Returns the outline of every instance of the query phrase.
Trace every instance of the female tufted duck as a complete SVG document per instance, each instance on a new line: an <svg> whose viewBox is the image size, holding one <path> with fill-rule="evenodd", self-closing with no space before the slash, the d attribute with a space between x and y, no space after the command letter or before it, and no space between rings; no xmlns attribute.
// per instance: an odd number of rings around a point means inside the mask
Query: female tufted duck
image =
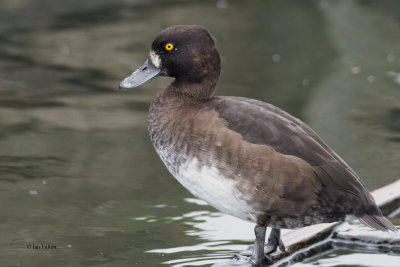
<svg viewBox="0 0 400 267"><path fill-rule="evenodd" d="M220 74L220 57L213 38L207 30L201 26L181 25L168 28L158 34L152 44L150 54L143 66L121 82L120 88L133 88L156 76L167 76L176 78L169 86L157 94L151 104L148 119L148 127L152 143L163 162L174 177L195 196L205 201L220 211L254 223L256 239L250 263L256 267L266 260L266 255L279 249L286 250L280 237L280 228L296 228L314 224L344 220L347 215L354 215L363 223L374 229L385 231L396 229L382 214L371 195L355 172L310 128L303 122L275 106L256 100L238 97L213 96ZM267 245L264 251L266 226L273 227Z"/></svg>

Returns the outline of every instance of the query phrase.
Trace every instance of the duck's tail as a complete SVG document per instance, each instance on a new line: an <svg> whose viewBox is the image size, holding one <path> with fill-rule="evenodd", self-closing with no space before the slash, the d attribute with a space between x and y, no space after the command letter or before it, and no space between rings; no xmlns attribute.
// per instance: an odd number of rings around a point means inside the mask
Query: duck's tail
<svg viewBox="0 0 400 267"><path fill-rule="evenodd" d="M389 220L382 215L371 215L366 213L358 218L360 222L371 228L382 231L386 232L388 231L397 232L398 230Z"/></svg>

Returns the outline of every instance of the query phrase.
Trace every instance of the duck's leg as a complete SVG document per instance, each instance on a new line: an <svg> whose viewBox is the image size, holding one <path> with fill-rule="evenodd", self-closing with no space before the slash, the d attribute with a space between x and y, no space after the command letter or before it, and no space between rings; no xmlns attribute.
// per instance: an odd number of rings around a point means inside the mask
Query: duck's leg
<svg viewBox="0 0 400 267"><path fill-rule="evenodd" d="M275 252L279 246L279 249L283 252L285 251L285 247L280 237L280 229L274 228L271 231L270 236L269 234L268 242L264 248L265 254L269 254Z"/></svg>
<svg viewBox="0 0 400 267"><path fill-rule="evenodd" d="M254 229L256 239L255 240L254 247L250 261L253 266L261 266L262 263L264 259L264 246L266 231L266 226L262 226L256 225Z"/></svg>

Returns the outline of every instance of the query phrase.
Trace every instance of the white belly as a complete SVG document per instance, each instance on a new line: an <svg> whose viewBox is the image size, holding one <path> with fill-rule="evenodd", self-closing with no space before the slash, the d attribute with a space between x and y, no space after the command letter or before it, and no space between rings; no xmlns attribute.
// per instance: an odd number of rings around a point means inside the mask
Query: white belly
<svg viewBox="0 0 400 267"><path fill-rule="evenodd" d="M239 218L247 221L256 222L256 217L252 209L237 189L237 181L229 177L225 177L220 173L216 167L212 166L213 167L200 166L198 159L194 158L187 160L177 168L173 168L168 161L159 153L160 156L169 170L182 185L195 196L205 201L210 205L222 212Z"/></svg>

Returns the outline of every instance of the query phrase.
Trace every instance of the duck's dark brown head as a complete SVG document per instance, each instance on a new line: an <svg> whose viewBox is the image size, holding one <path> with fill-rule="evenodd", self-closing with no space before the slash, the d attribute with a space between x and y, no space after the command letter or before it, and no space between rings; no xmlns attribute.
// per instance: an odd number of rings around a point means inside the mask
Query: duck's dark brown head
<svg viewBox="0 0 400 267"><path fill-rule="evenodd" d="M170 88L176 92L186 95L204 99L210 98L214 92L220 73L220 57L215 45L215 41L207 30L201 26L193 25L179 25L165 29L157 35L152 44L150 54L144 65L137 70L130 76L124 79L120 84L120 88L131 88L136 87L156 76L165 76L174 77L175 81L171 84Z"/></svg>

